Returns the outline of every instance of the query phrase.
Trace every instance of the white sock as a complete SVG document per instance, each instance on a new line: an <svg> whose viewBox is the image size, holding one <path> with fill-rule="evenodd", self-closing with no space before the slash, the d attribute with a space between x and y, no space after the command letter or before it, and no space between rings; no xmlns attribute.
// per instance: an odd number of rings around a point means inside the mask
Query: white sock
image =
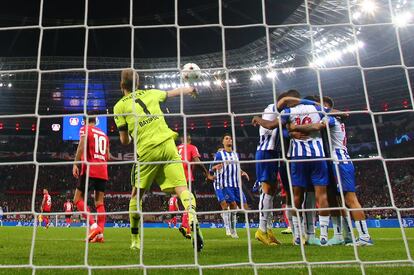
<svg viewBox="0 0 414 275"><path fill-rule="evenodd" d="M333 226L334 233L334 237L338 238L342 240L343 238L342 232L342 228L341 217L339 216L333 216L331 217Z"/></svg>
<svg viewBox="0 0 414 275"><path fill-rule="evenodd" d="M299 238L300 234L299 227L299 220L297 216L296 215L292 215L292 220L293 228L292 226L293 232L295 239Z"/></svg>
<svg viewBox="0 0 414 275"><path fill-rule="evenodd" d="M225 228L228 229L230 228L229 221L229 215L230 213L226 211L227 212L223 212L221 215L223 219L224 225Z"/></svg>
<svg viewBox="0 0 414 275"><path fill-rule="evenodd" d="M361 220L359 221L355 221L355 224L358 231L359 237L359 238L366 239L370 239L370 235L369 235L367 226L366 221L367 220Z"/></svg>
<svg viewBox="0 0 414 275"><path fill-rule="evenodd" d="M345 231L345 238L351 240L352 240L352 232L351 234L352 227L352 223L351 226L348 222L348 218L346 217L342 217L343 230Z"/></svg>
<svg viewBox="0 0 414 275"><path fill-rule="evenodd" d="M325 238L326 241L328 238L328 232L329 220L329 216L320 216L319 214L320 231L320 239Z"/></svg>
<svg viewBox="0 0 414 275"><path fill-rule="evenodd" d="M231 229L235 232L236 232L237 218L237 214L236 212L232 212L231 215Z"/></svg>
<svg viewBox="0 0 414 275"><path fill-rule="evenodd" d="M314 237L315 235L315 224L316 212L312 211L313 212L305 212L305 221L304 221L306 228L305 232L308 237ZM305 209L311 209L316 208L316 200L315 193L313 192L307 192L304 204L305 205Z"/></svg>
<svg viewBox="0 0 414 275"><path fill-rule="evenodd" d="M271 212L270 211L268 216L267 223L267 229L272 229L273 227L273 213Z"/></svg>
<svg viewBox="0 0 414 275"><path fill-rule="evenodd" d="M259 208L259 210L268 210L272 208L273 202L273 196L263 193L262 193L260 197ZM266 232L267 230L268 217L272 213L267 211L265 212L260 212L260 218L259 227L261 231Z"/></svg>

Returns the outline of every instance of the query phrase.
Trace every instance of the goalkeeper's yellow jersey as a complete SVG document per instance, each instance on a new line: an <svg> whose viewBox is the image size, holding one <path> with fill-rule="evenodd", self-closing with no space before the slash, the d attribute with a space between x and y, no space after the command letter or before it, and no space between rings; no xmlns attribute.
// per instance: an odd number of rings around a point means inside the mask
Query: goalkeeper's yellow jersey
<svg viewBox="0 0 414 275"><path fill-rule="evenodd" d="M160 102L164 102L167 98L167 92L154 89L149 90L138 90L125 96L117 102L114 108L114 117L118 130L123 131L127 131L133 138L136 143L138 156L144 155L152 149L163 142L172 137L175 139L178 134L169 128L164 118L164 115L160 107Z"/></svg>

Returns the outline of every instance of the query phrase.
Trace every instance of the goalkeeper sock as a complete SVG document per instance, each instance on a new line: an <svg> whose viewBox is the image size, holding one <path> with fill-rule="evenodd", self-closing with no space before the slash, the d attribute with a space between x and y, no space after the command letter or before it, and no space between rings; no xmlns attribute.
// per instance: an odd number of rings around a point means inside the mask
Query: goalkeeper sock
<svg viewBox="0 0 414 275"><path fill-rule="evenodd" d="M179 197L183 206L184 206L185 210L189 210L188 211L190 226L193 224L193 220L197 222L197 218L195 214L196 204L196 200L193 194L187 190L184 190L179 196Z"/></svg>
<svg viewBox="0 0 414 275"><path fill-rule="evenodd" d="M88 206L85 211L85 204L83 200L79 200L76 204L78 211L84 212L82 211L84 211L88 213L89 214L82 214L82 215L86 220L89 215L89 225L93 225L95 222L94 218L91 214L90 216L90 209Z"/></svg>
<svg viewBox="0 0 414 275"><path fill-rule="evenodd" d="M98 215L97 220L98 226L102 229L102 233L103 232L106 220L106 215L102 215L103 214L105 214L105 208L103 203L96 206L97 213L102 214L100 215Z"/></svg>
<svg viewBox="0 0 414 275"><path fill-rule="evenodd" d="M135 213L129 213L130 223L131 230L131 234L135 235L138 234L139 222L140 218L139 214ZM129 207L129 211L137 211L137 199L136 197L132 197L130 201Z"/></svg>

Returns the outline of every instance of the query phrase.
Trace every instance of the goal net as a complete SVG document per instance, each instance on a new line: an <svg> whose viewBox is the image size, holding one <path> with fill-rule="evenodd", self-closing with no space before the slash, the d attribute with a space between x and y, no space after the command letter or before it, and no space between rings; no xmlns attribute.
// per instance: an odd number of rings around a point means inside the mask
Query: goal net
<svg viewBox="0 0 414 275"><path fill-rule="evenodd" d="M324 271L367 273L395 269L401 273L413 273L413 226L414 147L413 98L414 2L409 0L207 0L200 1L180 0L101 1L95 0L61 1L39 0L29 4L17 1L9 5L0 23L0 107L0 245L0 271L36 273L64 269L70 272L139 271L144 274L162 272L197 274L236 272L243 274L272 274L279 272L317 273ZM266 246L254 239L260 217L260 194L254 190L257 163L281 162L287 165L289 185L292 189L291 164L295 162L287 154L289 143L281 143L282 156L258 162L254 155L259 142L258 129L251 125L252 117L270 113L280 118L280 110L264 111L269 104L275 104L282 93L293 89L299 91L303 98L313 96L322 104L326 95L334 100L336 115L347 115L347 146L350 159L340 159L339 163L352 160L355 167L356 194L365 212L374 243L372 247L345 246L313 247L301 242L296 246L292 244L292 235L279 234L290 225L282 215L297 209L299 218L309 211L318 212L324 208L299 209L285 204L286 196L294 200L292 191L283 195L277 183L272 209L272 227L282 245ZM137 196L143 198L143 205L135 213L139 216L140 250L130 251L129 217L131 165L163 165L167 162L141 162L137 153L137 144L121 145L114 119L114 104L123 97L120 87L121 72L125 69L134 69L139 76L137 89L171 90L192 85L197 89L198 97L192 98L182 94L160 105L169 128L180 134L185 145L190 142L197 146L201 162L184 159L188 174L193 170L194 178L189 180L189 188L198 201L196 211L206 246L201 253L177 232L166 227L179 227L184 210L170 211L167 204L169 196L154 183L148 192ZM109 136L111 158L108 163L109 179L105 187L106 242L101 245L87 242L89 219L98 217L90 190L85 193L85 201L94 214L85 218L74 207L65 212L64 203L72 200L77 181L72 174L80 127L93 118L97 118L97 126ZM223 146L222 136L227 133L232 137L232 149L239 155L225 164L236 164L237 170L231 172L240 183L239 195L245 194L248 206L224 212L217 200L213 183L207 181L198 169L201 163L208 169L218 164L215 155ZM237 213L238 240L226 236L222 217L226 212ZM200 78L189 85L180 78L185 63L196 63L201 69ZM52 211L46 214L40 211L44 188L48 190L52 200ZM350 223L352 212L343 202L329 210L342 210ZM87 167L87 175L94 164L81 160ZM243 170L251 177L247 181L237 169ZM42 218L46 220L52 228L44 230ZM332 144L332 131L327 128L328 141ZM326 156L328 162L339 161L333 156ZM339 186L342 202L346 195ZM359 237L352 231L353 243ZM281 140L290 138L279 132ZM307 231L299 225L301 236ZM318 112L327 117L326 109ZM153 119L161 117L145 113Z"/></svg>

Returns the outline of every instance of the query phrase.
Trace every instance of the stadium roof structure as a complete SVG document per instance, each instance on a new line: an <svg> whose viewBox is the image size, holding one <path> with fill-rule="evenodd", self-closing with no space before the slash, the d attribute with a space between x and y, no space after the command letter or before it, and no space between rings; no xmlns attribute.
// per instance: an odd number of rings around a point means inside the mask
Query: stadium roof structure
<svg viewBox="0 0 414 275"><path fill-rule="evenodd" d="M215 106L214 112L228 112L228 105L234 113L261 112L266 105L274 101L272 90L272 81L264 76L274 70L276 94L293 87L308 95L318 93L319 89L317 74L312 66L320 68L321 88L325 95L333 96L341 108L352 110L361 110L366 108L366 101L360 71L357 67L356 53L358 48L362 67L376 67L400 64L400 59L393 26L352 27L348 25L350 18L345 0L321 0L309 2L309 21L311 25L306 25L307 19L305 3L300 4L284 21L280 27L269 27L268 41L263 27L252 25L251 29L263 31L263 35L254 41L235 49L226 50L226 66L229 70L228 79L223 69L223 52L214 52L189 56L181 56L180 65L190 62L197 64L206 71L199 88L201 95L196 105L185 99L183 110L189 114L212 113L211 106ZM365 71L369 102L373 109L381 111L385 101L391 109L410 97L403 68L391 68L386 71L382 70ZM2 76L0 80L4 85L0 109L3 114L21 113L32 109L35 102L38 77L36 73L28 72ZM46 110L52 113L62 113L60 107L52 108L57 98L50 95L69 79L66 75L76 75L81 79L86 76L82 71L84 58L80 57L60 56L41 56L41 68L45 70L55 70L71 68L79 68L80 72L43 74L39 111ZM140 74L142 86L160 88L162 83L167 90L180 82L176 56L160 58L134 58L134 68L146 71ZM119 71L112 72L90 72L89 77L104 82L108 107L109 111L119 97ZM130 66L130 58L115 57L87 56L87 69L125 68ZM37 57L0 57L1 70L21 70L31 69L36 66ZM412 29L408 29L405 34L401 31L401 44L409 50L413 40ZM382 12L375 18L376 22L390 22L390 13ZM169 106L170 112L179 112L181 109L179 100L172 100ZM407 66L414 63L414 59L411 54L403 56ZM226 101L227 96L225 79L229 81L230 95L230 103ZM255 81L252 76L261 73L263 80ZM16 97L20 106L12 106L9 102L16 102ZM356 4L352 1L351 10L356 9ZM313 37L314 52L311 46L311 37ZM359 23L372 23L372 21L359 21ZM354 40L354 33L359 40ZM228 28L230 32L236 28ZM346 66L339 70L338 66ZM4 87L12 83L12 87ZM341 56L331 56L337 54Z"/></svg>

